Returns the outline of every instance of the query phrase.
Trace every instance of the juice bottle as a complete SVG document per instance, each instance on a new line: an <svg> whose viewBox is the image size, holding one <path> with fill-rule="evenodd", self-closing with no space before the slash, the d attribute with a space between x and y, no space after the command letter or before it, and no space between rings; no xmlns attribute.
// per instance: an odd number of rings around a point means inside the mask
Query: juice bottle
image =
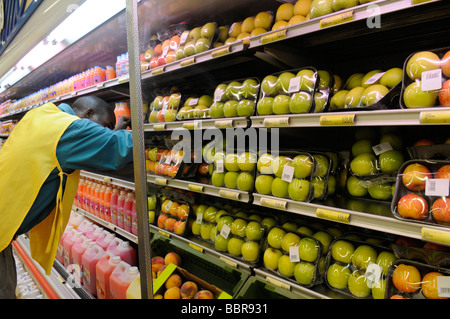
<svg viewBox="0 0 450 319"><path fill-rule="evenodd" d="M69 226L71 225L67 226L61 237L60 241L58 245L56 257L58 261L62 264L64 264L64 250L63 243L65 238L70 234L71 237L73 234L74 229L73 226Z"/></svg>
<svg viewBox="0 0 450 319"><path fill-rule="evenodd" d="M100 194L102 185L99 183L97 183L97 185L95 189L95 199L94 214L95 216L100 217Z"/></svg>
<svg viewBox="0 0 450 319"><path fill-rule="evenodd" d="M105 220L104 209L104 199L106 187L106 185L102 185L100 189L99 198L99 217L104 220Z"/></svg>
<svg viewBox="0 0 450 319"><path fill-rule="evenodd" d="M107 67L106 65L106 70L105 74L106 76L106 80L110 80L116 78L116 73L113 67L109 65Z"/></svg>
<svg viewBox="0 0 450 319"><path fill-rule="evenodd" d="M122 57L120 54L118 57L117 55L116 68L116 75L117 77L121 77L122 73L121 74L122 64Z"/></svg>
<svg viewBox="0 0 450 319"><path fill-rule="evenodd" d="M125 262L121 261L119 264L111 274L110 279L110 290L112 299L126 299L126 292L128 288L133 280L139 273L138 267L131 266Z"/></svg>
<svg viewBox="0 0 450 319"><path fill-rule="evenodd" d="M106 251L111 242L113 241L116 235L105 230L99 235L99 236L96 241L96 243Z"/></svg>
<svg viewBox="0 0 450 319"><path fill-rule="evenodd" d="M124 207L126 196L126 192L122 190L118 198L117 207L117 226L121 228L124 228Z"/></svg>
<svg viewBox="0 0 450 319"><path fill-rule="evenodd" d="M77 205L79 208L83 208L84 192L86 184L84 179L80 179L77 194Z"/></svg>
<svg viewBox="0 0 450 319"><path fill-rule="evenodd" d="M105 252L105 253L102 257L98 262L96 266L96 281L97 299L111 299L110 288L110 278L111 274L115 269L121 261L119 256L115 256L109 252Z"/></svg>
<svg viewBox="0 0 450 319"><path fill-rule="evenodd" d="M101 68L99 66L95 66L94 71L94 84L98 84L102 82L101 79Z"/></svg>
<svg viewBox="0 0 450 319"><path fill-rule="evenodd" d="M113 188L112 192L110 205L111 209L111 223L115 225L117 225L117 205L119 193L119 189L117 188Z"/></svg>
<svg viewBox="0 0 450 319"><path fill-rule="evenodd" d="M133 280L130 284L126 292L126 299L141 299L141 289L140 274L138 274Z"/></svg>
<svg viewBox="0 0 450 319"><path fill-rule="evenodd" d="M118 123L118 122L122 116L130 117L131 116L131 112L127 104L127 103L122 101L115 104L115 108L114 112L116 117L116 123Z"/></svg>
<svg viewBox="0 0 450 319"><path fill-rule="evenodd" d="M107 81L106 80L106 70L103 68L100 69L101 73L101 82Z"/></svg>
<svg viewBox="0 0 450 319"><path fill-rule="evenodd" d="M92 225L94 226L87 232L85 236L93 241L96 241L100 235L103 231L103 228L100 227L96 225Z"/></svg>
<svg viewBox="0 0 450 319"><path fill-rule="evenodd" d="M80 242L79 240L73 245L72 250L72 260L71 264L78 266L81 272L82 262L82 257L92 240L91 240L83 235L82 234ZM80 279L82 283L82 278L80 278Z"/></svg>
<svg viewBox="0 0 450 319"><path fill-rule="evenodd" d="M93 223L87 219L84 219L80 224L78 228L76 229L84 235L88 232L88 231L93 225Z"/></svg>
<svg viewBox="0 0 450 319"><path fill-rule="evenodd" d="M64 253L64 266L67 267L71 264L72 258L72 248L75 243L76 242L81 239L82 234L77 231L74 231L72 235L73 236L66 236L63 243Z"/></svg>
<svg viewBox="0 0 450 319"><path fill-rule="evenodd" d="M132 192L128 192L126 196L125 202L124 205L124 227L125 231L131 232L132 220L132 210L134 197L134 193Z"/></svg>
<svg viewBox="0 0 450 319"><path fill-rule="evenodd" d="M122 260L133 266L137 265L137 256L136 249L133 248L128 241L124 240L122 240L116 237L111 243L108 247L106 251L108 251L117 256L120 256Z"/></svg>
<svg viewBox="0 0 450 319"><path fill-rule="evenodd" d="M91 185L91 181L89 180L86 181L85 190L83 196L83 210L88 211L88 207L90 207L90 197Z"/></svg>
<svg viewBox="0 0 450 319"><path fill-rule="evenodd" d="M75 229L77 229L81 223L84 219L84 218L82 215L75 211L72 211L71 216L70 214L68 225L70 225Z"/></svg>
<svg viewBox="0 0 450 319"><path fill-rule="evenodd" d="M90 242L85 252L82 256L82 278L84 287L93 295L96 296L96 265L105 252L103 249L94 242Z"/></svg>
<svg viewBox="0 0 450 319"><path fill-rule="evenodd" d="M95 185L93 181L91 181L89 185L88 196L86 211L92 214L92 208L94 200L93 196L93 192L95 192Z"/></svg>
<svg viewBox="0 0 450 319"><path fill-rule="evenodd" d="M137 236L138 235L137 220L136 204L136 200L134 197L133 201L131 215L132 224L131 227L131 233Z"/></svg>
<svg viewBox="0 0 450 319"><path fill-rule="evenodd" d="M104 218L106 222L111 222L111 203L112 191L112 187L108 186L105 191L104 196L104 214L105 218Z"/></svg>

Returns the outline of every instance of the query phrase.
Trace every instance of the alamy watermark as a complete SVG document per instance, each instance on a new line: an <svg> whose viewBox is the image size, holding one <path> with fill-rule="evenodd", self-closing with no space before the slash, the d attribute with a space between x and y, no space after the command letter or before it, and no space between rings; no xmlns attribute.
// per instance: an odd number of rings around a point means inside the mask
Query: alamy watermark
<svg viewBox="0 0 450 319"><path fill-rule="evenodd" d="M374 5L370 5L366 8L366 12L370 14L366 21L366 24L368 28L372 29L377 28L381 28L381 10L380 6L373 4Z"/></svg>

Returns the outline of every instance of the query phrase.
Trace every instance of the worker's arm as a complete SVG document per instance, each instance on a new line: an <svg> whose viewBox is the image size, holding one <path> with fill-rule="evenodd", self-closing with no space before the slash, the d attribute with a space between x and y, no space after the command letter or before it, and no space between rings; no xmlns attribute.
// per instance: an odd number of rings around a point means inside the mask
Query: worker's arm
<svg viewBox="0 0 450 319"><path fill-rule="evenodd" d="M97 124L87 119L81 119L73 122L65 132L58 143L57 152L57 157L63 170L75 170L79 169L90 170L99 170L103 169L112 170L118 169L133 161L132 152L132 137L131 132L124 130L114 131Z"/></svg>

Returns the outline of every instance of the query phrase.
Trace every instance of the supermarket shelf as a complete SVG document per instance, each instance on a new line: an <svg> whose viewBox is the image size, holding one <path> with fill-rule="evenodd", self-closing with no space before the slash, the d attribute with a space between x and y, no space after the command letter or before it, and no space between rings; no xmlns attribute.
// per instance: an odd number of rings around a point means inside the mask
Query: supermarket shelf
<svg viewBox="0 0 450 319"><path fill-rule="evenodd" d="M100 181L104 181L110 184L117 186L126 188L131 190L135 190L135 184L132 182L117 178L91 172L85 171L81 171L80 177L81 176L87 178L95 179Z"/></svg>
<svg viewBox="0 0 450 319"><path fill-rule="evenodd" d="M154 123L144 124L144 131L146 132L165 131L181 129L186 129L190 130L197 129L212 129L235 128L246 128L250 126L250 120L246 118L238 117L234 118L205 119L186 121L180 121L161 123Z"/></svg>
<svg viewBox="0 0 450 319"><path fill-rule="evenodd" d="M138 237L135 235L126 231L125 230L94 215L74 205L71 210L79 213L83 216L91 220L100 225L113 231L117 234L137 244L138 242Z"/></svg>
<svg viewBox="0 0 450 319"><path fill-rule="evenodd" d="M225 198L231 200L247 203L251 202L252 199L250 193L243 191L218 187L206 184L188 181L173 179L169 179L155 175L147 174L147 182L150 183L161 186L167 186L190 191L203 194L212 196Z"/></svg>
<svg viewBox="0 0 450 319"><path fill-rule="evenodd" d="M324 219L372 230L404 236L421 240L429 241L448 246L450 246L450 228L413 222L403 221L395 218L394 216L390 217L360 212L310 203L294 201L289 199L282 199L269 196L265 196L255 193L253 195L253 204L311 217Z"/></svg>

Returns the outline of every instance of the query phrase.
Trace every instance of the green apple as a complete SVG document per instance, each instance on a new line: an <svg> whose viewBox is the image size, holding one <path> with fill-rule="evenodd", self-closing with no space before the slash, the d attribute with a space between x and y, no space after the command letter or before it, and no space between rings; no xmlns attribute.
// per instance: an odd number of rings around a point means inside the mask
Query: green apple
<svg viewBox="0 0 450 319"><path fill-rule="evenodd" d="M330 100L330 109L340 109L345 108L345 106L346 96L349 91L347 90L341 90L334 94Z"/></svg>
<svg viewBox="0 0 450 319"><path fill-rule="evenodd" d="M259 246L258 242L254 241L246 241L242 246L241 250L243 259L250 262L255 262L258 260L260 251L259 250Z"/></svg>
<svg viewBox="0 0 450 319"><path fill-rule="evenodd" d="M301 239L299 245L299 254L300 260L310 262L314 262L318 259L319 255L320 248L315 239L309 238L305 238Z"/></svg>
<svg viewBox="0 0 450 319"><path fill-rule="evenodd" d="M334 288L339 289L343 289L347 288L348 284L348 280L350 275L350 270L347 265L346 267L342 265L335 263L328 268L326 278L329 285Z"/></svg>
<svg viewBox="0 0 450 319"><path fill-rule="evenodd" d="M333 0L313 0L310 7L310 17L311 19L328 14L332 13L333 11L332 4Z"/></svg>
<svg viewBox="0 0 450 319"><path fill-rule="evenodd" d="M368 285L366 277L365 277L363 272L359 271L355 271L349 276L348 281L348 287L352 295L353 295L359 298L364 298L370 295L371 289Z"/></svg>
<svg viewBox="0 0 450 319"><path fill-rule="evenodd" d="M201 238L205 240L209 240L210 239L211 231L213 224L209 223L202 223L200 229L200 234Z"/></svg>
<svg viewBox="0 0 450 319"><path fill-rule="evenodd" d="M438 90L422 91L421 85L421 81L417 80L416 81L408 85L405 89L403 93L403 102L407 108L420 108L431 107L435 105L437 100L438 94Z"/></svg>
<svg viewBox="0 0 450 319"><path fill-rule="evenodd" d="M286 277L292 277L294 274L295 263L290 261L290 259L289 255L281 255L278 261L278 270L280 274Z"/></svg>
<svg viewBox="0 0 450 319"><path fill-rule="evenodd" d="M383 85L391 89L401 82L403 78L403 71L401 68L395 67L386 71L380 79L379 84Z"/></svg>
<svg viewBox="0 0 450 319"><path fill-rule="evenodd" d="M227 86L226 84L222 83L216 87L216 88L214 92L214 100L218 102L226 102L227 100L225 93Z"/></svg>
<svg viewBox="0 0 450 319"><path fill-rule="evenodd" d="M371 292L372 294L373 299L377 299L376 300L380 299L384 299L385 295L386 285L386 279L380 279L379 281L373 284Z"/></svg>
<svg viewBox="0 0 450 319"><path fill-rule="evenodd" d="M321 242L322 244L323 249L322 250L322 254L325 255L328 253L329 247L333 239L331 235L328 233L324 231L316 231L318 232L314 233L313 237Z"/></svg>
<svg viewBox="0 0 450 319"><path fill-rule="evenodd" d="M217 222L217 229L219 232L221 231L223 226L226 225L231 228L232 222L233 224L234 218L231 216L227 216L229 215L220 217L218 221Z"/></svg>
<svg viewBox="0 0 450 319"><path fill-rule="evenodd" d="M391 133L383 133L380 139L380 144L388 142L394 150L403 150L404 148L403 140L401 136L397 134Z"/></svg>
<svg viewBox="0 0 450 319"><path fill-rule="evenodd" d="M314 177L312 181L311 180L311 184L313 188L313 195L314 199L322 199L325 195L327 190L325 187L325 185L326 179L322 177Z"/></svg>
<svg viewBox="0 0 450 319"><path fill-rule="evenodd" d="M150 224L153 224L155 221L156 214L155 210L149 210L148 213L148 219Z"/></svg>
<svg viewBox="0 0 450 319"><path fill-rule="evenodd" d="M367 269L369 263L375 263L377 259L377 254L376 250L372 247L368 245L359 245L355 250L352 257L352 263L356 268L361 269Z"/></svg>
<svg viewBox="0 0 450 319"><path fill-rule="evenodd" d="M288 221L284 223L283 223L282 227L288 230L292 231L296 231L297 227L298 228L297 224L293 222Z"/></svg>
<svg viewBox="0 0 450 319"><path fill-rule="evenodd" d="M222 252L226 252L228 248L228 243L230 238L224 238L219 232L216 237L214 242L214 246L216 250Z"/></svg>
<svg viewBox="0 0 450 319"><path fill-rule="evenodd" d="M232 237L228 242L227 249L230 254L239 257L237 256L241 256L241 249L244 243L244 240L240 238L236 237Z"/></svg>
<svg viewBox="0 0 450 319"><path fill-rule="evenodd" d="M283 180L279 177L275 177L273 181L271 187L271 191L273 196L281 198L286 198L288 195L288 189L289 183Z"/></svg>
<svg viewBox="0 0 450 319"><path fill-rule="evenodd" d="M391 150L389 151L383 152L383 153L379 155L379 160L380 168L381 172L386 173L393 173L398 172L399 169L404 162L404 158L403 153L397 150Z"/></svg>
<svg viewBox="0 0 450 319"><path fill-rule="evenodd" d="M327 156L319 154L314 154L313 156L316 163L316 167L315 174L316 177L325 177L328 175L330 167L330 160Z"/></svg>
<svg viewBox="0 0 450 319"><path fill-rule="evenodd" d="M223 43L227 39L229 30L229 27L227 26L220 26L219 29L218 41Z"/></svg>
<svg viewBox="0 0 450 319"><path fill-rule="evenodd" d="M303 285L310 285L313 281L315 277L315 268L314 264L306 262L300 262L295 265L294 270L294 276L297 282Z"/></svg>
<svg viewBox="0 0 450 319"><path fill-rule="evenodd" d="M214 35L217 28L217 27L216 23L210 22L208 23L206 23L201 29L201 36L205 38L212 39Z"/></svg>
<svg viewBox="0 0 450 319"><path fill-rule="evenodd" d="M175 55L176 60L180 60L186 57L184 51L184 45L180 45L177 49Z"/></svg>
<svg viewBox="0 0 450 319"><path fill-rule="evenodd" d="M195 52L198 53L208 51L210 46L211 40L206 38L199 38L195 43Z"/></svg>
<svg viewBox="0 0 450 319"><path fill-rule="evenodd" d="M261 116L266 115L272 115L273 113L273 104L274 98L269 96L266 96L264 97L258 101L257 106L257 114Z"/></svg>
<svg viewBox="0 0 450 319"><path fill-rule="evenodd" d="M290 86L290 82L292 78L296 77L296 75L290 72L282 72L278 77L276 84L276 88L278 93L281 94L288 94L289 86Z"/></svg>
<svg viewBox="0 0 450 319"><path fill-rule="evenodd" d="M296 77L300 77L300 90L311 92L313 92L315 88L316 79L317 77L316 72L310 69L302 69L297 73Z"/></svg>
<svg viewBox="0 0 450 319"><path fill-rule="evenodd" d="M319 113L323 111L324 110L329 97L328 93L324 92L316 92L314 95L315 106L314 111L315 113Z"/></svg>
<svg viewBox="0 0 450 319"><path fill-rule="evenodd" d="M370 153L373 151L372 146L373 148L373 144L371 140L369 139L362 139L353 143L351 150L352 156L355 157L363 153Z"/></svg>
<svg viewBox="0 0 450 319"><path fill-rule="evenodd" d="M372 153L362 153L355 157L350 163L350 168L352 172L356 175L364 176L368 176L376 174L378 170L377 167L377 160L374 154Z"/></svg>
<svg viewBox="0 0 450 319"><path fill-rule="evenodd" d="M208 107L210 107L211 106L213 102L213 98L211 96L207 95L202 95L198 100L198 105L204 105Z"/></svg>
<svg viewBox="0 0 450 319"><path fill-rule="evenodd" d="M274 177L270 175L259 175L255 180L255 188L257 192L258 193L262 195L271 195L272 185L272 183L274 179Z"/></svg>
<svg viewBox="0 0 450 319"><path fill-rule="evenodd" d="M213 206L209 206L205 211L203 214L203 219L208 222L213 223L215 220L216 215L218 211L218 209L217 208Z"/></svg>
<svg viewBox="0 0 450 319"><path fill-rule="evenodd" d="M273 173L276 177L280 177L282 176L285 165L291 165L292 161L292 159L286 156L278 156L272 160L272 167Z"/></svg>
<svg viewBox="0 0 450 319"><path fill-rule="evenodd" d="M211 118L222 118L225 116L224 113L224 103L220 102L215 102L211 105L210 110L210 114Z"/></svg>
<svg viewBox="0 0 450 319"><path fill-rule="evenodd" d="M340 10L350 8L359 5L359 0L333 0L332 5L333 11L335 11L335 12Z"/></svg>
<svg viewBox="0 0 450 319"><path fill-rule="evenodd" d="M314 167L314 163L312 158L308 155L304 154L301 154L294 157L290 165L294 167L294 177L297 178L305 178L310 177Z"/></svg>
<svg viewBox="0 0 450 319"><path fill-rule="evenodd" d="M311 236L313 235L313 231L309 228L306 226L300 226L297 230L297 232L305 235Z"/></svg>
<svg viewBox="0 0 450 319"><path fill-rule="evenodd" d="M260 222L256 221L250 221L247 226L245 230L245 235L249 240L253 240L257 241L261 240L262 237L264 233L264 227Z"/></svg>
<svg viewBox="0 0 450 319"><path fill-rule="evenodd" d="M265 97L269 96L273 96L277 95L278 92L277 91L276 84L278 79L276 76L272 75L269 75L265 77L261 83L261 89Z"/></svg>
<svg viewBox="0 0 450 319"><path fill-rule="evenodd" d="M353 176L349 176L349 177L346 182L346 188L348 192L351 196L360 197L364 196L368 194L368 190L367 188L357 177Z"/></svg>
<svg viewBox="0 0 450 319"><path fill-rule="evenodd" d="M368 192L370 196L374 199L381 200L388 200L392 197L391 190L391 184L389 183L374 183L368 186Z"/></svg>
<svg viewBox="0 0 450 319"><path fill-rule="evenodd" d="M376 262L382 269L382 273L383 275L387 275L389 267L393 262L397 259L393 253L388 251L382 251L378 256Z"/></svg>
<svg viewBox="0 0 450 319"><path fill-rule="evenodd" d="M236 81L233 81L228 84L226 90L225 88L225 93L226 97L230 100L234 100L238 101L240 98L240 89L242 85L241 83Z"/></svg>
<svg viewBox="0 0 450 319"><path fill-rule="evenodd" d="M365 88L361 86L351 89L347 94L345 100L345 107L347 108L351 108L358 107L361 105L361 101L362 95L365 89Z"/></svg>
<svg viewBox="0 0 450 319"><path fill-rule="evenodd" d="M366 88L363 93L361 97L361 104L365 106L369 106L376 103L377 102L383 98L389 91L389 90L386 86L379 84L374 84L367 87Z"/></svg>
<svg viewBox="0 0 450 319"><path fill-rule="evenodd" d="M230 100L226 102L225 101L223 108L223 112L225 117L234 117L238 116L237 107L239 102L234 100Z"/></svg>
<svg viewBox="0 0 450 319"><path fill-rule="evenodd" d="M223 187L224 185L224 179L225 173L222 172L220 173L216 171L214 171L211 177L211 181L214 186L219 187Z"/></svg>
<svg viewBox="0 0 450 319"><path fill-rule="evenodd" d="M334 94L338 92L338 91L342 89L342 79L339 75L335 74L333 74L334 83L331 92Z"/></svg>
<svg viewBox="0 0 450 319"><path fill-rule="evenodd" d="M246 99L240 100L237 106L237 115L241 117L249 117L253 115L254 113L255 108L255 104L252 100Z"/></svg>
<svg viewBox="0 0 450 319"><path fill-rule="evenodd" d="M362 85L362 80L364 76L364 74L362 73L354 73L349 77L344 85L344 88L349 91L357 87L361 87Z"/></svg>
<svg viewBox="0 0 450 319"><path fill-rule="evenodd" d="M276 219L272 217L266 217L261 220L263 221L261 221L265 229L266 230L268 231L272 229L277 223Z"/></svg>
<svg viewBox="0 0 450 319"><path fill-rule="evenodd" d="M297 201L305 201L309 199L309 197L311 186L309 181L305 179L299 179L295 178L289 183L288 188L288 194L290 199Z"/></svg>
<svg viewBox="0 0 450 319"><path fill-rule="evenodd" d="M373 70L368 72L363 76L363 77L361 81L361 86L365 88L366 88L373 84L377 84L379 83L379 79L376 81L372 83L365 83L376 74L380 73L384 73L383 72L382 70Z"/></svg>
<svg viewBox="0 0 450 319"><path fill-rule="evenodd" d="M203 224L198 224L195 222L193 223L192 224L191 231L193 235L199 236L201 232L201 225Z"/></svg>
<svg viewBox="0 0 450 319"><path fill-rule="evenodd" d="M239 172L238 172L228 171L230 172L226 172L224 178L224 184L226 188L232 189L236 189L237 185L237 180L239 176Z"/></svg>
<svg viewBox="0 0 450 319"><path fill-rule="evenodd" d="M214 222L217 224L220 219L223 216L221 215L228 214L228 212L226 210L222 209L218 211L215 216Z"/></svg>
<svg viewBox="0 0 450 319"><path fill-rule="evenodd" d="M285 114L289 114L290 98L288 95L280 94L274 98L273 103L273 113L277 115Z"/></svg>
<svg viewBox="0 0 450 319"><path fill-rule="evenodd" d="M267 153L265 153L258 158L257 165L257 170L262 174L273 174L273 170L272 165L274 158L271 154Z"/></svg>
<svg viewBox="0 0 450 319"><path fill-rule="evenodd" d="M278 268L278 264L279 258L283 255L281 251L279 249L271 248L267 248L264 253L263 255L263 259L264 265L265 267L272 270L276 270Z"/></svg>
<svg viewBox="0 0 450 319"><path fill-rule="evenodd" d="M255 79L249 78L251 79L247 79L242 83L242 87L241 89L243 98L245 99L251 99L256 100L259 86L259 84Z"/></svg>
<svg viewBox="0 0 450 319"><path fill-rule="evenodd" d="M187 56L195 55L196 53L195 41L189 41L185 44L184 49L184 55Z"/></svg>
<svg viewBox="0 0 450 319"><path fill-rule="evenodd" d="M303 113L308 113L310 109L312 101L312 95L307 92L301 91L299 92L293 93L290 98L289 105L289 109L290 113L296 114Z"/></svg>
<svg viewBox="0 0 450 319"><path fill-rule="evenodd" d="M428 71L438 69L440 68L440 59L438 55L430 51L422 51L414 54L408 60L405 69L406 74L408 75L410 79L414 81L414 80L421 79L421 76L424 71Z"/></svg>
<svg viewBox="0 0 450 319"><path fill-rule="evenodd" d="M238 156L237 154L233 153L227 153L225 157L224 164L225 169L230 172L235 172L239 171Z"/></svg>
<svg viewBox="0 0 450 319"><path fill-rule="evenodd" d="M236 182L238 190L245 191L249 192L253 190L254 184L254 175L248 172L241 172L238 177Z"/></svg>
<svg viewBox="0 0 450 319"><path fill-rule="evenodd" d="M148 211L152 211L155 210L156 206L156 196L154 195L150 196L148 196L148 208L147 206Z"/></svg>
<svg viewBox="0 0 450 319"><path fill-rule="evenodd" d="M319 80L319 84L318 89L321 90L326 90L330 87L331 81L331 75L328 71L324 70L318 70Z"/></svg>
<svg viewBox="0 0 450 319"><path fill-rule="evenodd" d="M213 243L214 242L216 237L217 229L216 225L213 224L213 225L212 229L211 227L210 239Z"/></svg>
<svg viewBox="0 0 450 319"><path fill-rule="evenodd" d="M281 247L285 252L289 253L289 247L294 246L298 246L300 242L301 238L297 234L289 232L288 232L283 238L281 242Z"/></svg>
<svg viewBox="0 0 450 319"><path fill-rule="evenodd" d="M238 156L238 166L241 171L246 171L250 172L254 170L256 166L257 160L257 156L255 153L251 152L244 152Z"/></svg>
<svg viewBox="0 0 450 319"><path fill-rule="evenodd" d="M195 27L195 28L191 30L188 37L190 41L196 41L202 37L201 32L201 27Z"/></svg>
<svg viewBox="0 0 450 319"><path fill-rule="evenodd" d="M332 245L331 250L332 258L337 261L344 263L349 263L351 262L354 251L355 250L353 244L347 241L343 240L336 240Z"/></svg>
<svg viewBox="0 0 450 319"><path fill-rule="evenodd" d="M335 227L330 227L326 228L326 231L330 233L334 238L337 238L342 236L342 232L339 228Z"/></svg>
<svg viewBox="0 0 450 319"><path fill-rule="evenodd" d="M268 244L273 248L277 249L281 249L281 244L282 240L286 233L286 231L278 227L273 227L269 232L267 238Z"/></svg>

